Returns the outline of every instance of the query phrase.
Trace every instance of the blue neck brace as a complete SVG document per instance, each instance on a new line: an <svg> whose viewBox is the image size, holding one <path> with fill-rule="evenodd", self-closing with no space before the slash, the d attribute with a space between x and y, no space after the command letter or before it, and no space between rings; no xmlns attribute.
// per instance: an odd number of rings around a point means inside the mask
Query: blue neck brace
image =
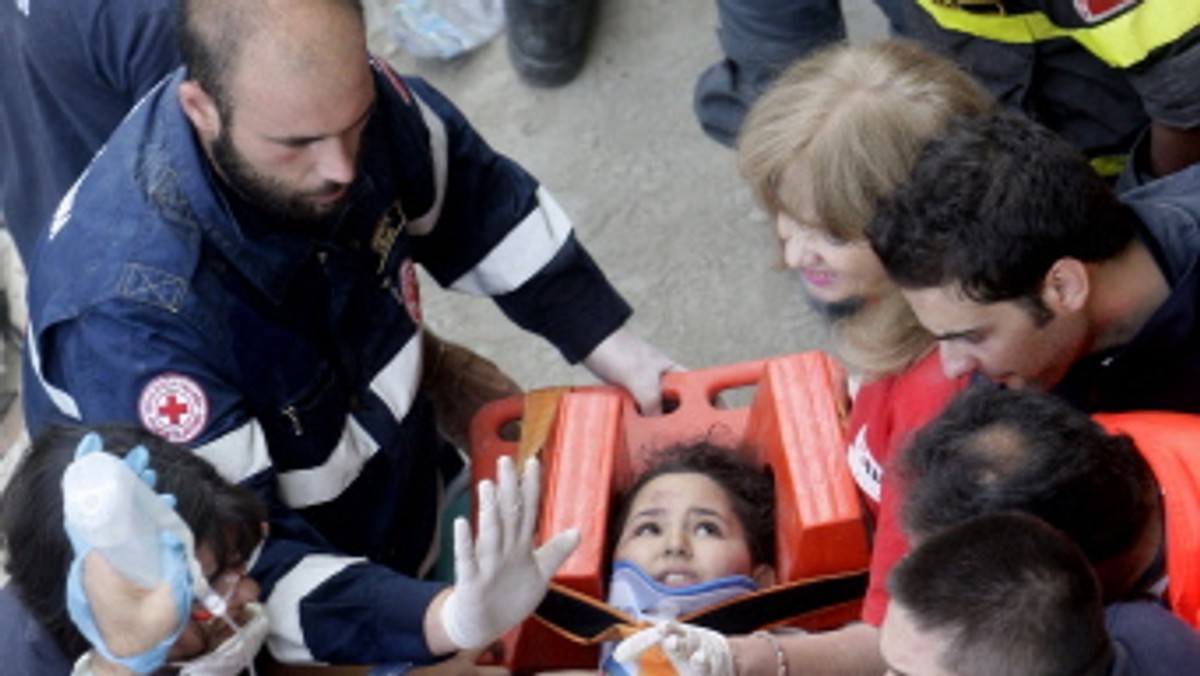
<svg viewBox="0 0 1200 676"><path fill-rule="evenodd" d="M743 575L732 575L682 587L668 587L657 582L639 567L626 561L617 561L613 567L607 601L609 605L639 620L657 620L670 619L700 611L717 604L756 591L759 586L750 578Z"/></svg>

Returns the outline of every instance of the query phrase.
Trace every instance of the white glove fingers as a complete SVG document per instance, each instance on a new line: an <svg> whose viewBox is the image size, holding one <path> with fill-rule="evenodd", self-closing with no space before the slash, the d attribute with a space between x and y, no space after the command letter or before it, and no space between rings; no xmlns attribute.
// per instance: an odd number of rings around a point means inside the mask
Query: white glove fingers
<svg viewBox="0 0 1200 676"><path fill-rule="evenodd" d="M478 569L470 527L466 519L458 516L453 523L455 571L455 581L456 585L474 581L478 574Z"/></svg>
<svg viewBox="0 0 1200 676"><path fill-rule="evenodd" d="M657 625L636 633L620 642L614 650L613 657L617 662L635 662L644 652L661 643L665 632L663 625Z"/></svg>
<svg viewBox="0 0 1200 676"><path fill-rule="evenodd" d="M534 552L534 557L542 579L549 581L558 569L574 551L580 543L580 535L578 530L573 527L557 534L550 540L545 543Z"/></svg>
<svg viewBox="0 0 1200 676"><path fill-rule="evenodd" d="M514 549L518 543L518 536L523 508L519 483L513 460L510 456L500 456L497 465L497 475L498 479L497 498L501 528L501 541L499 551L502 555Z"/></svg>
<svg viewBox="0 0 1200 676"><path fill-rule="evenodd" d="M478 486L478 496L479 508L477 524L478 531L475 543L475 561L485 574L495 568L501 553L501 508L497 503L496 486L491 480L483 480Z"/></svg>
<svg viewBox="0 0 1200 676"><path fill-rule="evenodd" d="M541 470L540 461L536 458L529 458L522 469L521 497L524 508L518 534L520 546L527 547L531 545L538 521L541 489Z"/></svg>

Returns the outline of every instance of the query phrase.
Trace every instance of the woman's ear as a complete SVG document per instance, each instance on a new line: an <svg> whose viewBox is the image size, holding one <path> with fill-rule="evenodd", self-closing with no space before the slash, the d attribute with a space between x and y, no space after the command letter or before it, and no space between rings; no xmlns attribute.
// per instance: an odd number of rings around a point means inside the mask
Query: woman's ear
<svg viewBox="0 0 1200 676"><path fill-rule="evenodd" d="M776 573L773 566L766 564L760 564L753 569L751 576L755 583L764 588L774 586L776 582Z"/></svg>
<svg viewBox="0 0 1200 676"><path fill-rule="evenodd" d="M1090 274L1086 264L1075 258L1066 257L1058 259L1050 268L1043 281L1042 298L1046 305L1056 314L1077 312L1085 307L1090 293Z"/></svg>

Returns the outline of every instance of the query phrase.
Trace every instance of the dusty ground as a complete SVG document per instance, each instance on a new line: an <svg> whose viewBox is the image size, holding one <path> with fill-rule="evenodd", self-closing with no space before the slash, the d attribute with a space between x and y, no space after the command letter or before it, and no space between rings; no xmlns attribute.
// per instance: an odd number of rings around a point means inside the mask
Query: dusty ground
<svg viewBox="0 0 1200 676"><path fill-rule="evenodd" d="M733 166L733 152L704 137L690 111L694 78L718 57L715 3L710 0L600 0L589 59L580 77L565 87L546 91L522 85L508 64L503 36L463 59L451 63L416 62L394 46L381 24L382 8L374 16L373 45L401 71L420 74L451 96L495 148L519 160L548 186L575 220L579 236L636 310L633 327L687 367L703 367L821 347L825 342L820 326L797 299L793 279L772 269L777 255L772 229L756 211ZM586 370L567 366L552 348L509 324L489 302L443 293L428 279L423 289L428 322L444 335L464 342L498 362L526 387L592 382ZM844 1L852 40L885 36L883 17L869 0Z"/></svg>

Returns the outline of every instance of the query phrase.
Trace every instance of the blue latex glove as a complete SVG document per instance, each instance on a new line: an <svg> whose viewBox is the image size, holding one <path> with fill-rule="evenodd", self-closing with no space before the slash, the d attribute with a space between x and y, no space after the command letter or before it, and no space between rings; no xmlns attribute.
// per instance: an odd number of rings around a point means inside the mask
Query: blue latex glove
<svg viewBox="0 0 1200 676"><path fill-rule="evenodd" d="M165 663L168 653L187 623L193 598L187 545L172 531L159 530L159 551L162 582L169 586L177 615L177 622L170 635L151 649L134 656L119 657L112 654L99 631L83 586L83 559L93 548L83 535L68 524L65 528L75 554L67 578L67 609L72 621L89 642L104 658L140 674L151 674ZM148 451L139 445L124 457L125 465L144 483L152 489L156 481L156 475L148 465ZM77 448L75 458L79 458L95 452L103 452L103 445L98 435L93 433L85 436ZM174 496L160 494L160 499L169 507L174 507Z"/></svg>

